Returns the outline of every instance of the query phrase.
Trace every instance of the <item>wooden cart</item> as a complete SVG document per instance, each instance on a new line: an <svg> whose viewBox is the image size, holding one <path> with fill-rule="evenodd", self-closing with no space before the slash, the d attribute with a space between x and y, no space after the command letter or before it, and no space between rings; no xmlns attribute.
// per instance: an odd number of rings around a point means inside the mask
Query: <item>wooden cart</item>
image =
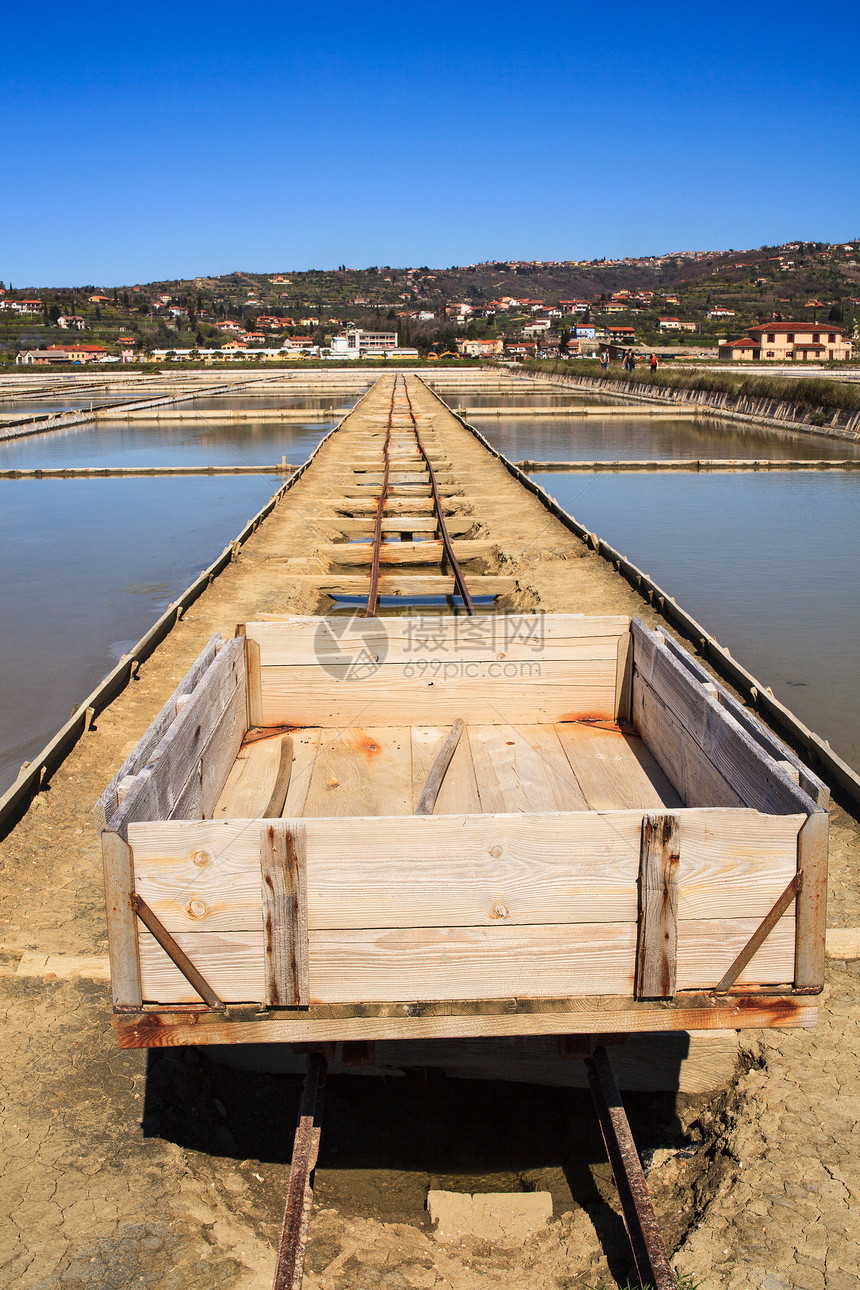
<svg viewBox="0 0 860 1290"><path fill-rule="evenodd" d="M115 1026L122 1046L521 1036L811 1025L823 979L828 820L826 787L671 639L625 617L565 615L426 616L365 619L293 617L242 625L232 641L214 637L100 799ZM466 723L430 816L413 813L438 754L458 719Z"/></svg>

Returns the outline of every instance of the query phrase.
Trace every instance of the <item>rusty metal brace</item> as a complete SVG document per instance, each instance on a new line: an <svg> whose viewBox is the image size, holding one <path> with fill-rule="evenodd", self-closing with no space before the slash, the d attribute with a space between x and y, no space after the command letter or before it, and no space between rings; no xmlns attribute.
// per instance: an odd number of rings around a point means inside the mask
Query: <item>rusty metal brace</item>
<svg viewBox="0 0 860 1290"><path fill-rule="evenodd" d="M315 1051L309 1054L300 1104L298 1121L294 1141L285 1211L272 1290L301 1290L313 1197L313 1182L319 1147L327 1061L323 1052Z"/></svg>
<svg viewBox="0 0 860 1290"><path fill-rule="evenodd" d="M797 872L769 912L714 989L714 993L724 993L728 992L802 889L803 881L803 872Z"/></svg>
<svg viewBox="0 0 860 1290"><path fill-rule="evenodd" d="M137 915L174 964L206 1003L213 1008L224 1009L225 1005L145 901L135 892L131 898L132 907Z"/></svg>
<svg viewBox="0 0 860 1290"><path fill-rule="evenodd" d="M590 1055L584 1058L592 1096L605 1146L613 1172L640 1285L651 1290L677 1290L678 1283L672 1270L645 1176L606 1048L598 1043Z"/></svg>

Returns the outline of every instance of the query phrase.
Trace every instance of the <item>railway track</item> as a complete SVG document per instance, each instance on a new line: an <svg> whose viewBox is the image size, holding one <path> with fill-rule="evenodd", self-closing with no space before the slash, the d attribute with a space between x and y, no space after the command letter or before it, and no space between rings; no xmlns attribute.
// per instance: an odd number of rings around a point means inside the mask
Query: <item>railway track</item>
<svg viewBox="0 0 860 1290"><path fill-rule="evenodd" d="M380 567L385 543L391 543L395 534L384 534L383 527L390 497L412 496L408 483L392 484L392 463L408 474L426 472L432 505L430 517L432 534L441 542L444 554L443 559L454 579L454 589L468 615L475 615L474 605L461 568L457 560L445 520L442 500L434 469L421 438L406 380L398 373L392 385L390 406L382 451L383 463L382 483L377 497L371 557L371 579L365 616L374 617L378 608ZM400 541L412 539L416 530L427 531L426 516L411 516L400 513L397 518Z"/></svg>
<svg viewBox="0 0 860 1290"><path fill-rule="evenodd" d="M410 552L418 561L441 565L445 576L454 579L450 597L468 615L475 615L474 602L451 539L436 471L423 441L406 378L398 373L392 383L384 430L359 439L352 444L354 474L361 501L373 503L372 541L362 545L361 557L369 563L370 577L364 616L375 617L379 608L381 571L387 558L405 545L427 549ZM559 1055L583 1059L603 1140L614 1174L634 1262L641 1287L670 1290L677 1285L603 1036L559 1037ZM273 1290L301 1290L313 1199L314 1174L319 1152L324 1088L333 1045L321 1045L309 1053L300 1104ZM458 720L430 771L418 811L430 814L464 723ZM373 1045L344 1045L368 1051L350 1054L355 1064L373 1063ZM414 543L415 531L424 534L421 541Z"/></svg>

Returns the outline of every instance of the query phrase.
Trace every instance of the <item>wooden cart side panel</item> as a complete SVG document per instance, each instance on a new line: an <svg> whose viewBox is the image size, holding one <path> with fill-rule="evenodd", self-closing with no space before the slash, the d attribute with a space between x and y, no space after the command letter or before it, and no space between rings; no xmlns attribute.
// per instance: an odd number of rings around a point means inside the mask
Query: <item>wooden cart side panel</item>
<svg viewBox="0 0 860 1290"><path fill-rule="evenodd" d="M676 659L657 636L636 619L631 626L634 643L634 713L637 709L635 692L646 685L656 706L665 709L689 737L681 756L689 761L689 739L699 750L700 760L708 762L744 805L773 814L804 812L809 815L817 805L789 775L785 769L722 707ZM653 753L661 759L661 747L651 742L662 733L648 720L641 732ZM705 804L685 796L688 806ZM645 698L641 695L638 709L641 714ZM670 741L677 747L679 738Z"/></svg>
<svg viewBox="0 0 860 1290"><path fill-rule="evenodd" d="M307 846L308 983L311 1002L350 1002L483 997L519 993L537 996L632 993L637 943L636 893L643 811L541 816L401 817L352 820L348 831L331 818L281 823L279 827L303 831ZM263 1001L267 996L260 866L262 840L270 821L176 821L132 825L137 889L213 988L227 1002ZM753 811L682 811L678 891L677 989L712 987L742 948L796 869L797 833L804 817L764 817ZM194 1001L194 993L154 941L140 933L143 999L169 1004ZM787 915L753 960L742 981L779 985L794 978L794 917Z"/></svg>
<svg viewBox="0 0 860 1290"><path fill-rule="evenodd" d="M115 1007L141 1007L142 993L139 954L137 916L131 904L134 890L133 858L130 846L119 834L111 831L103 831L101 835L112 994Z"/></svg>
<svg viewBox="0 0 860 1290"><path fill-rule="evenodd" d="M420 1001L515 996L554 997L605 994L631 996L633 992L636 939L636 924L581 923L535 927L366 929L310 932L309 939L310 1003L368 1003L415 999ZM263 1002L266 991L262 932L180 933L175 939L220 998L229 1003ZM726 970L757 928L758 919L737 920L692 920L679 926L677 981L679 990L708 988ZM139 937L143 1000L174 1005L198 1001L198 996L153 938L143 929ZM784 983L794 972L795 920L788 915L780 922L740 979L741 983Z"/></svg>
<svg viewBox="0 0 860 1290"><path fill-rule="evenodd" d="M622 811L460 816L353 818L346 829L340 819L323 818L283 821L292 830L301 829L307 840L308 924L312 931L378 927L535 925L566 922L636 922L643 810ZM267 821L210 820L140 823L130 826L137 890L169 932L261 930L260 848ZM679 810L680 854L678 877L678 919L764 918L796 872L798 832L806 816L767 817L750 810ZM192 899L200 903L192 917L186 908Z"/></svg>
<svg viewBox="0 0 860 1290"><path fill-rule="evenodd" d="M110 822L112 830L125 835L131 822L147 819L167 819L179 812L191 815L211 813L239 747L246 728L246 692L245 641L240 638L225 643L184 706L150 755L145 767L136 775L126 796Z"/></svg>
<svg viewBox="0 0 860 1290"><path fill-rule="evenodd" d="M768 755L778 762L786 762L796 772L795 777L804 791L820 806L826 809L830 800L830 791L826 784L805 765L788 746L763 724L755 714L741 704L698 660L661 628L656 628L655 633L676 660L700 682L709 687L717 697L720 705L726 708L738 722L763 748Z"/></svg>
<svg viewBox="0 0 860 1290"><path fill-rule="evenodd" d="M631 720L632 706L633 646L631 632L627 631L620 634L618 638L617 651L615 708L615 719L620 725L629 724Z"/></svg>
<svg viewBox="0 0 860 1290"><path fill-rule="evenodd" d="M223 642L220 633L216 633L211 638L123 764L100 797L94 809L96 827L99 832L105 829L120 804L117 795L117 788L123 779L137 774L143 767L177 716L178 700L191 693L198 684L213 661Z"/></svg>
<svg viewBox="0 0 860 1290"><path fill-rule="evenodd" d="M440 656L415 662L380 665L360 661L320 666L262 666L262 725L284 725L340 727L372 718L375 725L441 724L461 718L469 724L543 723L587 719L615 721L617 648L615 639L594 651L605 656L586 659L464 662Z"/></svg>
<svg viewBox="0 0 860 1290"><path fill-rule="evenodd" d="M508 661L524 661L535 658L562 659L572 657L577 649L587 650L589 642L629 637L629 618L617 615L593 616L573 614L545 615L523 614L486 615L474 619L436 614L413 618L333 619L295 616L278 621L260 621L243 624L240 630L258 645L262 667L335 664L365 651L376 655L381 663L408 663L440 653L452 661L492 661L502 655Z"/></svg>
<svg viewBox="0 0 860 1290"><path fill-rule="evenodd" d="M827 895L829 819L828 812L817 809L804 823L798 836L797 870L803 875L803 884L797 900L797 935L794 983L797 989L816 993L823 986L825 970L826 903Z"/></svg>

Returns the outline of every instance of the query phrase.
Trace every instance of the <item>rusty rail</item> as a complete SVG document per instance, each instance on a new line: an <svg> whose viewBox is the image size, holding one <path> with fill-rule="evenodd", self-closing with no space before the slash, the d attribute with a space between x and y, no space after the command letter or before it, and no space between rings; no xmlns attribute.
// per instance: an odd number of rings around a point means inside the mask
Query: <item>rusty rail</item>
<svg viewBox="0 0 860 1290"><path fill-rule="evenodd" d="M454 553L453 545L444 520L443 507L432 465L422 442L407 385L404 378L404 389L417 446L427 468L436 515L439 535L445 552L445 557L453 575L456 590L463 602L467 614L474 615L475 609L464 576Z"/></svg>
<svg viewBox="0 0 860 1290"><path fill-rule="evenodd" d="M651 1290L677 1290L678 1283L672 1270L645 1176L606 1048L598 1044L585 1060L591 1092L604 1142L613 1172L640 1285Z"/></svg>
<svg viewBox="0 0 860 1290"><path fill-rule="evenodd" d="M465 578L454 553L453 546L444 518L444 510L433 468L420 436L406 380L402 373L397 373L393 381L387 427L383 450L384 469L381 489L378 500L374 528L370 587L364 617L375 617L378 605L378 588L383 537L382 524L389 489L390 471L390 447L396 395L401 379L417 448L427 470L435 514L437 531L442 544L445 561L453 574L455 592L461 599L468 615L474 615L475 609Z"/></svg>
<svg viewBox="0 0 860 1290"><path fill-rule="evenodd" d="M319 1051L309 1053L294 1142L284 1218L272 1290L301 1290L313 1197L313 1183L321 1132L321 1122L327 1067L326 1057Z"/></svg>
<svg viewBox="0 0 860 1290"><path fill-rule="evenodd" d="M396 376L393 384L385 439L383 447L384 467L383 483L378 501L374 529L371 580L366 610L364 616L368 618L376 616L378 600L378 587L380 567L380 555L382 539L382 522L389 488L390 472L390 447L395 395L398 377Z"/></svg>

